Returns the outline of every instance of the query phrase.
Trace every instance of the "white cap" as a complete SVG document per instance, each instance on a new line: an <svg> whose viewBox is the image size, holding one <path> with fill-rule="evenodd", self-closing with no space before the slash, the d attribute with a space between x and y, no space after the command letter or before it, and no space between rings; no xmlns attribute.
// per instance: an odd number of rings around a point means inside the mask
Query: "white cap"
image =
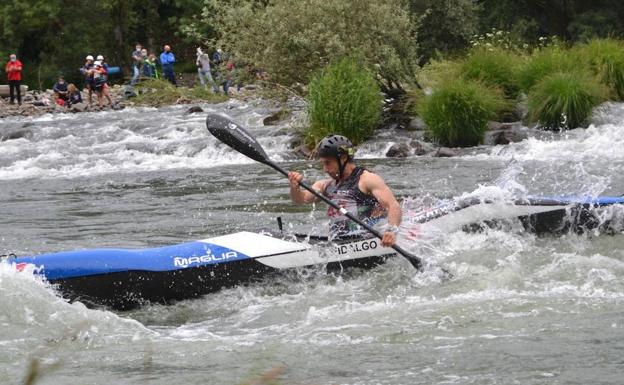
<svg viewBox="0 0 624 385"><path fill-rule="evenodd" d="M101 61L97 60L99 61L95 61L94 63L94 66L101 66Z"/></svg>
<svg viewBox="0 0 624 385"><path fill-rule="evenodd" d="M86 58L86 60L94 60L94 57L92 55L88 55Z"/></svg>
<svg viewBox="0 0 624 385"><path fill-rule="evenodd" d="M98 55L97 58L98 61L103 61L104 59L103 55Z"/></svg>

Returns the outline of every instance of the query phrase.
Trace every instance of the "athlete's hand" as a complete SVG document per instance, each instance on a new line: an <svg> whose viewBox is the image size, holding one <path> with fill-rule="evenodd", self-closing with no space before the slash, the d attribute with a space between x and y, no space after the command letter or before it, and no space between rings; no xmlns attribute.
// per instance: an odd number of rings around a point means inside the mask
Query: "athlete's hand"
<svg viewBox="0 0 624 385"><path fill-rule="evenodd" d="M381 240L381 245L385 247L392 247L396 242L396 234L393 232L385 232Z"/></svg>
<svg viewBox="0 0 624 385"><path fill-rule="evenodd" d="M290 171L289 173L288 171L288 177L291 188L299 188L299 184L303 179L303 175L299 173L294 171Z"/></svg>

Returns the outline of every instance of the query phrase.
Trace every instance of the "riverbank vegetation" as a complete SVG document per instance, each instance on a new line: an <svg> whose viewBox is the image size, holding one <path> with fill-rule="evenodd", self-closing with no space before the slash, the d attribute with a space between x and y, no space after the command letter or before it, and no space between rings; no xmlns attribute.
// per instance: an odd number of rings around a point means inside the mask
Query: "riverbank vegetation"
<svg viewBox="0 0 624 385"><path fill-rule="evenodd" d="M604 100L624 100L624 52L621 39L624 35L624 3L613 0L584 1L488 0L261 0L159 0L154 2L105 0L92 4L72 4L72 17L66 18L67 0L33 0L26 5L18 1L0 5L5 20L0 32L0 57L7 57L9 52L17 52L25 66L25 82L34 88L49 87L60 71L71 81L81 82L77 69L87 54L103 54L111 65L120 65L128 71L134 44L140 41L151 51L159 52L163 44L171 44L178 59L177 70L194 71L195 49L201 45L210 54L220 47L241 71L262 82L298 92L310 101L310 128L307 134L310 143L324 132L339 130L360 140L372 133L368 124L359 124L359 129L338 123L340 113L359 123L353 114L372 116L383 113L377 98L361 97L357 109L352 100L338 100L334 91L321 85L328 81L328 69L357 52L360 69L371 74L375 84L370 89L381 93L388 104L403 100L428 122L430 138L448 145L472 145L480 142L488 119L503 121L521 120L549 129L567 129L585 125L593 109ZM177 90L160 85L165 94L141 93L138 100L157 105L175 103L191 94L213 100L201 90ZM340 98L352 98L344 86ZM468 87L459 93L458 85Z"/></svg>
<svg viewBox="0 0 624 385"><path fill-rule="evenodd" d="M377 83L374 76L355 58L344 58L330 65L312 80L310 84L308 98L308 112L310 123L305 140L308 145L312 146L328 134L338 133L348 137L356 144L360 143L372 133L379 122L381 115L382 97Z"/></svg>
<svg viewBox="0 0 624 385"><path fill-rule="evenodd" d="M176 87L166 80L160 79L150 79L141 82L135 88L137 95L131 99L136 105L157 107L161 106L194 102L202 102L217 103L226 101L229 98L223 94L214 94L211 89L206 89L200 86L190 88L182 86Z"/></svg>

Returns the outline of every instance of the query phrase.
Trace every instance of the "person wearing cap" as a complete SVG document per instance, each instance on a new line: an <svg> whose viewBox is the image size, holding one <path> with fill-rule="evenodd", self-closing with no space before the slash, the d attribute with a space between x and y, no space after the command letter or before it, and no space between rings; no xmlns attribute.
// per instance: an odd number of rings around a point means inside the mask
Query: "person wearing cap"
<svg viewBox="0 0 624 385"><path fill-rule="evenodd" d="M93 84L93 73L92 69L94 68L94 59L92 55L87 55L85 61L86 59L84 66L79 70L85 78L85 85L88 91L88 102L90 106L92 102Z"/></svg>
<svg viewBox="0 0 624 385"><path fill-rule="evenodd" d="M21 90L22 70L23 66L21 62L17 58L16 54L10 54L9 58L9 62L6 64L5 69L9 86L10 96L10 103L14 104L16 96L17 98L18 105L21 105L22 101L21 96Z"/></svg>
<svg viewBox="0 0 624 385"><path fill-rule="evenodd" d="M176 82L174 70L174 64L176 61L175 57L169 45L164 45L164 49L160 56L160 61L162 68L163 78L166 79L174 85L177 85Z"/></svg>
<svg viewBox="0 0 624 385"><path fill-rule="evenodd" d="M359 219L371 226L379 226L385 222L381 244L387 247L393 246L396 242L396 236L399 231L402 214L401 208L393 193L380 176L362 167L356 165L353 158L355 149L351 141L346 137L339 135L329 135L320 141L316 149L318 158L325 172L329 175L328 179L319 180L313 184L312 188L338 204ZM327 213L330 220L330 233L331 237L337 237L363 234L361 227L330 206ZM301 189L299 183L303 178L303 174L291 170L288 174L290 189L290 196L293 202L300 204L320 202L320 199L308 191Z"/></svg>

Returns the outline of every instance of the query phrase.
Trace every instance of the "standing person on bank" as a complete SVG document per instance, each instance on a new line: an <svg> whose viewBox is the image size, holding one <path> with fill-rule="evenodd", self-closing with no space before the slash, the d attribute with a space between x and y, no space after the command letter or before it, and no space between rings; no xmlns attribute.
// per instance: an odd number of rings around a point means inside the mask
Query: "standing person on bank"
<svg viewBox="0 0 624 385"><path fill-rule="evenodd" d="M209 83L214 93L218 93L218 90L214 81L211 73L210 58L208 54L204 53L200 46L197 49L197 54L196 65L198 69L198 73L201 85L206 90L208 86L207 83Z"/></svg>
<svg viewBox="0 0 624 385"><path fill-rule="evenodd" d="M354 147L351 141L342 135L329 135L320 141L317 147L317 155L324 170L331 178L317 181L311 187L339 205L359 219L371 226L377 225L387 221L381 242L382 246L391 247L396 243L396 236L399 231L402 215L402 210L392 192L380 176L362 167L357 166L353 159ZM330 206L327 213L330 220L330 237L361 235L363 232L356 223L350 220L339 211ZM293 202L301 204L319 202L319 198L307 190L302 190L299 185L303 178L301 173L290 171L288 175L290 187L290 196Z"/></svg>
<svg viewBox="0 0 624 385"><path fill-rule="evenodd" d="M132 57L133 63L132 67L133 71L133 75L131 81L131 86L134 86L137 82L140 76L143 63L144 59L142 53L142 45L137 43L135 47L135 51L132 52Z"/></svg>
<svg viewBox="0 0 624 385"><path fill-rule="evenodd" d="M163 78L166 79L174 85L177 85L176 82L174 70L174 63L176 62L175 57L169 45L164 45L164 50L160 56L160 61L162 68Z"/></svg>
<svg viewBox="0 0 624 385"><path fill-rule="evenodd" d="M21 105L22 100L21 97L21 89L22 69L23 67L21 62L17 58L16 54L11 54L9 58L9 62L5 65L5 71L7 74L7 79L9 84L10 96L10 103L14 105L15 96L17 96L18 105Z"/></svg>

